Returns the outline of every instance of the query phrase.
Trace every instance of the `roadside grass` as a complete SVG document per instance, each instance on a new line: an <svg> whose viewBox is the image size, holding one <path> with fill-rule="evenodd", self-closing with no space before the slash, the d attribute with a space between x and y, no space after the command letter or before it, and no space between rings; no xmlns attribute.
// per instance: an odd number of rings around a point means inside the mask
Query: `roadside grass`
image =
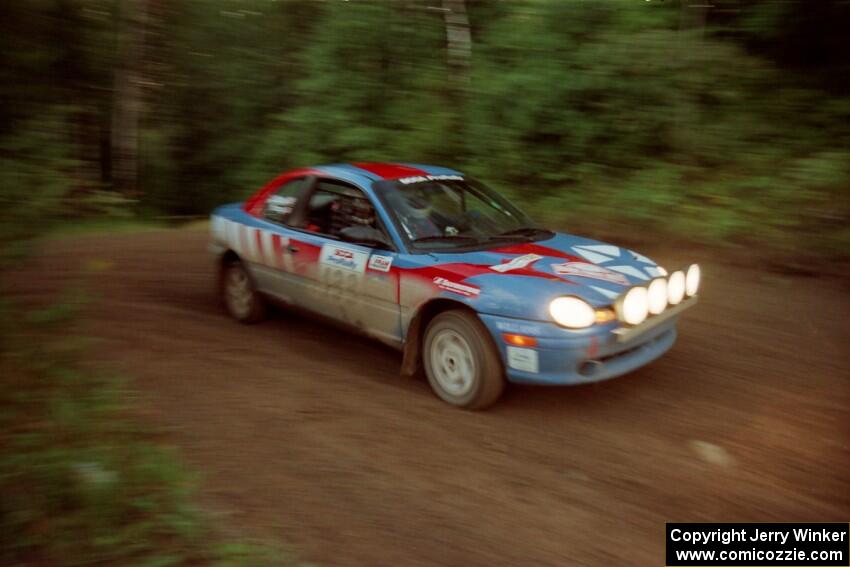
<svg viewBox="0 0 850 567"><path fill-rule="evenodd" d="M194 217L156 217L146 218L142 217L120 218L105 217L101 218L73 219L57 223L41 237L45 240L92 235L93 236L108 234L129 234L149 232L172 228L190 231L203 231L208 229L209 223L208 218Z"/></svg>
<svg viewBox="0 0 850 567"><path fill-rule="evenodd" d="M168 226L165 222L152 219L136 218L117 218L105 217L100 218L72 219L57 223L41 238L50 239L90 235L111 234L124 234L153 231L162 229Z"/></svg>
<svg viewBox="0 0 850 567"><path fill-rule="evenodd" d="M194 502L194 475L182 465L176 451L166 446L133 418L124 380L86 368L81 361L88 341L70 332L85 298L73 297L48 307L27 312L6 300L0 301L0 564L77 566L82 565L142 565L146 566L201 565L245 566L294 565L298 564L285 550L262 543L230 541Z"/></svg>

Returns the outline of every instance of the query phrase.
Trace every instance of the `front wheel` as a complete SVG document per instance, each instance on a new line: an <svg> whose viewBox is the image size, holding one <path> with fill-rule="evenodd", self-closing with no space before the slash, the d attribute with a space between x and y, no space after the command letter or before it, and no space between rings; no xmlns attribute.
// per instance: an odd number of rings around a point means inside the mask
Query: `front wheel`
<svg viewBox="0 0 850 567"><path fill-rule="evenodd" d="M239 322L246 323L254 323L264 318L265 312L265 306L262 298L255 289L252 279L241 262L234 261L227 264L223 269L221 284L221 290L225 307L230 315Z"/></svg>
<svg viewBox="0 0 850 567"><path fill-rule="evenodd" d="M461 310L451 310L437 315L428 326L425 334L423 357L425 370L430 386L439 397L450 404L467 409L483 409L493 404L502 394L505 384L503 367L495 346L485 327L474 315Z"/></svg>

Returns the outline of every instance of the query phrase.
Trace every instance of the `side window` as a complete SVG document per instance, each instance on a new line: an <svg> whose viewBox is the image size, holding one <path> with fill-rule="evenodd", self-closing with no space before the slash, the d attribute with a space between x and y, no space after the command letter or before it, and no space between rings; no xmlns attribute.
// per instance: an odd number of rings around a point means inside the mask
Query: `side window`
<svg viewBox="0 0 850 567"><path fill-rule="evenodd" d="M345 228L358 225L371 227L381 230L372 204L366 195L360 190L347 184L330 180L319 180L307 206L303 228L310 231L337 238L341 230Z"/></svg>
<svg viewBox="0 0 850 567"><path fill-rule="evenodd" d="M298 195L305 183L307 178L303 177L295 179L283 184L274 194L268 197L263 207L262 216L267 220L284 225L293 211Z"/></svg>

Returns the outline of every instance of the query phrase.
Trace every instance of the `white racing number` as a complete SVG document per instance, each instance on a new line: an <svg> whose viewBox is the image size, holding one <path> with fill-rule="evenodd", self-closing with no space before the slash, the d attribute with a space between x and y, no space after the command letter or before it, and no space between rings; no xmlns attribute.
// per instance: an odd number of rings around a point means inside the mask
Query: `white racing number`
<svg viewBox="0 0 850 567"><path fill-rule="evenodd" d="M329 300L344 307L344 299L346 295L360 292L362 276L339 268L328 266L323 266L320 270L320 277L323 283Z"/></svg>
<svg viewBox="0 0 850 567"><path fill-rule="evenodd" d="M369 253L362 251L326 243L321 249L319 261L319 280L323 285L321 289L325 295L325 299L339 308L343 319L350 320L353 314L350 308L355 307L351 303L350 298L363 292L365 276Z"/></svg>
<svg viewBox="0 0 850 567"><path fill-rule="evenodd" d="M331 308L331 316L356 325L371 329L382 329L389 332L386 306L396 303L396 289L397 281L389 274L393 256L371 255L367 252L331 244L322 247L318 269L320 301Z"/></svg>
<svg viewBox="0 0 850 567"><path fill-rule="evenodd" d="M366 252L330 244L326 244L321 249L319 261L320 266L319 275L320 280L328 287L348 291L355 291L359 280L365 272L369 254Z"/></svg>

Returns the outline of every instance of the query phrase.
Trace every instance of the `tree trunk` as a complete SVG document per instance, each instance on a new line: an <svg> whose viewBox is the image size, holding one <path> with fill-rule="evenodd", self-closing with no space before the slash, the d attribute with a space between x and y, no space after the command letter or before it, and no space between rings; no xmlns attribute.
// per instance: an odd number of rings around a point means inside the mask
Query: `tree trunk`
<svg viewBox="0 0 850 567"><path fill-rule="evenodd" d="M469 81L470 65L472 46L469 22L465 0L443 0L442 4L446 31L448 64L451 71L460 84L466 85Z"/></svg>
<svg viewBox="0 0 850 567"><path fill-rule="evenodd" d="M143 75L142 68L148 13L148 0L126 0L121 5L118 20L118 30L120 58L114 74L114 84L111 143L112 175L115 189L128 196L137 196L139 191L138 183L139 163L139 126L143 103L142 82Z"/></svg>

